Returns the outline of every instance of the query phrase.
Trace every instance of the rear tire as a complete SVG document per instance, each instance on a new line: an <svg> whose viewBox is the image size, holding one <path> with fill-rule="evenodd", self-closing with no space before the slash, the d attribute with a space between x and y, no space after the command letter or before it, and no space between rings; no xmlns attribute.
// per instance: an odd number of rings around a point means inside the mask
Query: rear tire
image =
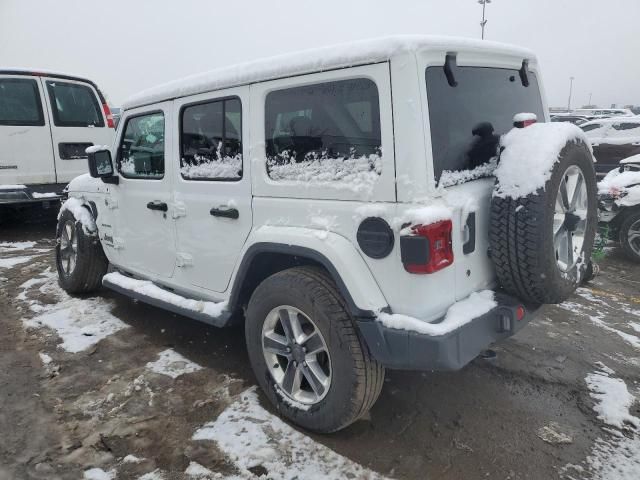
<svg viewBox="0 0 640 480"><path fill-rule="evenodd" d="M627 257L632 261L640 263L640 209L637 209L626 215L619 228L619 241Z"/></svg>
<svg viewBox="0 0 640 480"><path fill-rule="evenodd" d="M82 225L69 210L63 210L58 221L56 236L56 263L60 285L67 293L86 293L94 291L101 285L102 278L107 271L109 263L101 246L98 235L89 235L85 233Z"/></svg>
<svg viewBox="0 0 640 480"><path fill-rule="evenodd" d="M491 257L494 264L499 282L504 289L523 300L535 304L560 303L568 298L580 284L591 256L597 225L596 180L592 157L585 143L569 141L563 148L544 187L533 194L518 198L493 197L491 206L490 235ZM559 200L562 196L561 186L564 185L565 198L571 195L571 184L581 182L585 188L575 203L569 197L566 202ZM558 200L570 205L557 205ZM581 204L579 209L574 205Z"/></svg>
<svg viewBox="0 0 640 480"><path fill-rule="evenodd" d="M265 280L257 287L250 300L246 317L246 338L250 360L259 384L275 407L284 417L306 429L321 433L333 432L346 427L365 414L373 405L379 396L384 380L385 370L370 354L356 327L343 299L332 281L321 269L310 267L296 267L275 274ZM300 347L306 345L303 340L298 346L297 341L285 344L293 346L293 354L272 355L271 350L264 348L265 338L277 331L271 327L279 321L281 326L281 312L286 309L291 312L299 312L298 317L303 326L312 325L318 330L324 343L327 359L324 363L324 378L329 378L328 386L318 395L302 372L299 392L294 396L287 394L294 389L288 388L284 380L290 365L298 365L295 354ZM274 312L278 313L280 319L274 323ZM281 339L285 339L286 333L281 330Z"/></svg>

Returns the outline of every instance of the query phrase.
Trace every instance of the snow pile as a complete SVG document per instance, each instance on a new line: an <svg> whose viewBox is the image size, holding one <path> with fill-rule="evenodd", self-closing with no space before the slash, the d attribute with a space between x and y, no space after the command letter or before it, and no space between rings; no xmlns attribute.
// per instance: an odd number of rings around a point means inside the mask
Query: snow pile
<svg viewBox="0 0 640 480"><path fill-rule="evenodd" d="M88 147L85 149L85 153L88 154L97 153L95 152L106 150L110 150L109 146L105 145L95 145Z"/></svg>
<svg viewBox="0 0 640 480"><path fill-rule="evenodd" d="M357 193L361 192L370 194L382 171L382 157L377 154L334 158L324 157L308 158L299 162L286 150L275 159L271 159L267 161L268 172L271 179L277 181L293 182L297 183L301 182L311 186L323 186L344 188L349 189Z"/></svg>
<svg viewBox="0 0 640 480"><path fill-rule="evenodd" d="M94 218L88 209L84 207L82 202L79 198L73 197L69 197L61 206L57 219L59 220L63 212L68 210L72 213L76 220L76 221L81 223L84 233L91 236L95 235L97 232L97 227Z"/></svg>
<svg viewBox="0 0 640 480"><path fill-rule="evenodd" d="M83 472L83 480L114 480L116 477L116 473L115 469L107 471L97 467L95 468L91 468Z"/></svg>
<svg viewBox="0 0 640 480"><path fill-rule="evenodd" d="M360 206L355 209L353 217L354 222L358 224L363 220L370 217L384 217L387 213L387 205L379 203L369 203Z"/></svg>
<svg viewBox="0 0 640 480"><path fill-rule="evenodd" d="M12 257L0 258L0 269L5 268L9 269L21 264L28 262L35 257L29 256L14 256Z"/></svg>
<svg viewBox="0 0 640 480"><path fill-rule="evenodd" d="M46 271L40 275L41 279L31 279L23 284L23 292L19 295L20 299L29 303L31 310L39 313L34 318L22 320L25 326L31 328L40 328L47 327L53 329L62 340L60 347L68 352L75 353L85 350L112 334L124 329L128 326L111 314L112 304L99 297L89 298L72 298L58 286L56 272ZM41 283L40 292L55 298L56 303L43 303L36 301L31 301L26 298L27 289L31 288Z"/></svg>
<svg viewBox="0 0 640 480"><path fill-rule="evenodd" d="M640 478L640 439L634 432L629 436L622 435L618 430L606 429L614 436L609 439L597 439L593 449L586 461L595 480L635 480ZM600 420L618 429L629 430L630 426L636 428L640 427L640 419L630 414L629 410L636 399L630 394L624 381L613 376L615 372L601 363L600 370L587 376L585 380L592 396L596 401L594 408Z"/></svg>
<svg viewBox="0 0 640 480"><path fill-rule="evenodd" d="M632 425L637 428L640 427L640 419L630 414L629 411L635 400L634 396L630 394L624 381L621 379L611 376L614 372L610 369L604 369L588 375L585 380L590 392L590 396L597 402L593 410L598 414L598 418L609 425L619 428L624 428L628 425Z"/></svg>
<svg viewBox="0 0 640 480"><path fill-rule="evenodd" d="M93 192L107 189L106 188L106 185L98 178L91 177L89 173L85 173L74 178L71 181L65 189L65 191L72 192Z"/></svg>
<svg viewBox="0 0 640 480"><path fill-rule="evenodd" d="M609 172L598 184L598 194L610 194L616 197L615 203L620 206L632 206L640 204L640 171L635 171L631 170L620 172L617 167Z"/></svg>
<svg viewBox="0 0 640 480"><path fill-rule="evenodd" d="M25 241L23 242L0 242L0 252L12 252L16 251L29 249L35 246L36 242L30 241Z"/></svg>
<svg viewBox="0 0 640 480"><path fill-rule="evenodd" d="M233 179L237 179L241 178L242 166L242 155L238 154L232 157L226 156L220 156L214 159L199 155L195 155L193 159L193 163L187 163L184 158L180 170L183 177L189 179L211 179L216 178Z"/></svg>
<svg viewBox="0 0 640 480"><path fill-rule="evenodd" d="M441 205L429 205L429 206L410 208L404 211L400 216L393 219L392 222L392 227L397 231L401 230L403 226L408 224L415 225L427 225L441 221L448 220L452 218L453 213L452 209L447 206Z"/></svg>
<svg viewBox="0 0 640 480"><path fill-rule="evenodd" d="M242 393L239 400L235 401L220 414L217 419L204 425L194 433L192 440L214 440L217 445L246 477L255 478L248 468L263 466L269 473L267 477L281 479L310 479L341 480L347 478L356 478L379 479L383 477L338 454L297 431L282 421L279 417L272 415L259 405L258 396L254 387Z"/></svg>
<svg viewBox="0 0 640 480"><path fill-rule="evenodd" d="M60 195L55 192L46 192L42 193L34 192L33 191L32 196L34 199L49 198L56 198Z"/></svg>
<svg viewBox="0 0 640 480"><path fill-rule="evenodd" d="M202 369L203 367L189 360L174 350L168 349L159 353L156 361L147 363L145 367L149 370L155 373L169 376L174 379L182 375L195 372Z"/></svg>
<svg viewBox="0 0 640 480"><path fill-rule="evenodd" d="M569 141L582 142L589 147L589 142L580 128L568 122L559 123L537 123L524 128L514 128L501 137L501 145L504 149L500 156L499 164L495 171L498 183L494 192L494 196L506 198L520 198L534 193L545 186L559 157L560 152Z"/></svg>
<svg viewBox="0 0 640 480"><path fill-rule="evenodd" d="M482 290L484 291L473 292L470 296L463 300L454 303L448 310L443 320L438 323L428 323L413 317L400 314L390 314L382 312L378 313L378 319L385 327L410 331L433 336L437 336L446 334L464 325L485 314L497 306L494 292L490 290Z"/></svg>
<svg viewBox="0 0 640 480"><path fill-rule="evenodd" d="M516 123L528 121L537 121L537 115L533 113L523 112L524 113L519 113L513 116L513 122Z"/></svg>
<svg viewBox="0 0 640 480"><path fill-rule="evenodd" d="M444 170L441 174L438 184L438 188L444 188L465 183L472 180L492 176L497 166L497 157L493 157L490 161L470 170L460 170L458 171Z"/></svg>
<svg viewBox="0 0 640 480"><path fill-rule="evenodd" d="M189 299L163 289L157 286L150 281L134 279L123 275L117 272L107 273L103 278L103 282L106 280L125 289L130 290L134 292L184 309L214 317L218 317L226 310L227 302L213 302Z"/></svg>
<svg viewBox="0 0 640 480"><path fill-rule="evenodd" d="M181 97L198 93L274 79L327 70L386 61L395 55L407 52L415 52L430 48L440 49L444 48L454 51L461 49L470 49L476 51L490 51L494 54L504 54L518 58L528 58L535 62L535 54L529 50L500 43L442 36L410 35L400 35L357 41L271 57L241 64L234 65L172 81L141 92L126 100L122 105L125 110L167 99Z"/></svg>

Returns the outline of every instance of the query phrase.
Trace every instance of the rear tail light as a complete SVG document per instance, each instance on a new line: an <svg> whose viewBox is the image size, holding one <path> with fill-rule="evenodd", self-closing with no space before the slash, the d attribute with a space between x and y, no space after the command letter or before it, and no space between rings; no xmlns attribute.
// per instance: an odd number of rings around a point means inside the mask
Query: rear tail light
<svg viewBox="0 0 640 480"><path fill-rule="evenodd" d="M521 305L516 308L516 317L518 321L520 321L524 319L526 312L525 308Z"/></svg>
<svg viewBox="0 0 640 480"><path fill-rule="evenodd" d="M113 120L113 116L107 103L103 103L103 105L102 105L105 116L107 120L107 126L110 128L115 128L115 125Z"/></svg>
<svg viewBox="0 0 640 480"><path fill-rule="evenodd" d="M446 220L427 225L416 225L411 227L410 234L401 236L400 240L401 246L401 258L406 271L417 274L429 274L443 269L452 264L454 259L452 247L452 220Z"/></svg>
<svg viewBox="0 0 640 480"><path fill-rule="evenodd" d="M524 128L533 124L537 123L537 115L530 113L522 113L516 114L513 118L513 126L516 128Z"/></svg>

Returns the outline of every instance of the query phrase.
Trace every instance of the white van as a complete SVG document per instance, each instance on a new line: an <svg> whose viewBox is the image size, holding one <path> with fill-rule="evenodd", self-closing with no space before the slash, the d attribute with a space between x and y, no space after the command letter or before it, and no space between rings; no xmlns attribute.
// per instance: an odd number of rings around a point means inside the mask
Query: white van
<svg viewBox="0 0 640 480"><path fill-rule="evenodd" d="M15 69L0 69L0 206L54 201L59 199L61 191L69 181L87 170L85 149L95 144L111 144L114 133L114 125L109 108L103 95L95 84L89 80L63 74Z"/></svg>

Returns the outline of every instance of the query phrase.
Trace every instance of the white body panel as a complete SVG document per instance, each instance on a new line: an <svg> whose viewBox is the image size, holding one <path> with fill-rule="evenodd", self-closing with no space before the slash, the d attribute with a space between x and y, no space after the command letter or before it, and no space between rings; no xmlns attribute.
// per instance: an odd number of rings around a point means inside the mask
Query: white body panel
<svg viewBox="0 0 640 480"><path fill-rule="evenodd" d="M0 75L0 81L4 79L12 79L27 80L34 83L38 91L40 104L43 114L43 125L36 126L32 125L24 126L0 124L0 185L56 183L56 174L53 159L50 120L43 102L45 96L42 85L38 77L27 77L20 75Z"/></svg>
<svg viewBox="0 0 640 480"><path fill-rule="evenodd" d="M87 171L87 158L62 159L60 155L60 144L77 144L112 145L115 129L107 127L107 120L104 114L98 93L92 85L83 81L40 76L25 72L25 74L0 74L0 82L4 79L17 79L34 82L38 93L38 107L42 110L43 125L12 125L0 123L0 185L29 185L62 184ZM47 81L65 83L80 84L90 89L98 106L98 112L104 122L104 127L69 127L57 126L52 111L52 106L47 89Z"/></svg>
<svg viewBox="0 0 640 480"><path fill-rule="evenodd" d="M252 80L230 89L231 72L219 82L203 80L199 93L194 86L155 91L139 96L125 109L121 125L133 114L163 108L166 120L166 174L162 181L120 179L120 184L110 186L110 197L119 203L112 211L113 237L122 240L122 249L108 247L110 260L121 268L190 295L215 301L229 299L245 253L258 242L309 248L331 261L358 308L375 312L390 306L390 311L430 321L440 318L453 303L475 291L494 286L494 271L487 254L490 197L494 178L476 180L444 189L435 186L425 75L427 65L443 65L446 53L455 50L458 65L519 69L524 58L529 61L529 70L538 73L537 62L529 52L488 43L460 42L452 46L443 40L412 50L394 48L385 61L378 53L373 62L346 68L337 61L335 69L314 73L299 71L295 76L273 79L273 70L263 66L267 80L260 81L250 75L237 77ZM364 77L374 81L379 93L383 168L373 190L365 196L350 189L271 180L265 165L265 98L270 91L315 83ZM242 99L242 117L244 170L241 182L185 181L179 173L179 111L184 104L234 95ZM447 206L452 210L454 264L432 274L413 274L406 271L401 261L400 232L406 210L433 206ZM361 251L356 236L361 221L368 216L382 217L393 229L396 241L390 254L381 260L369 257ZM468 212L476 212L476 250L465 255L462 249L469 232L464 229ZM231 204L240 211L238 220L218 219L208 214L211 207ZM147 201L164 200L169 206L166 218L145 208ZM105 200L100 193L99 210L104 209ZM188 265L173 268L186 258ZM541 90L542 104L546 112L546 101ZM164 98L162 104L150 102Z"/></svg>

